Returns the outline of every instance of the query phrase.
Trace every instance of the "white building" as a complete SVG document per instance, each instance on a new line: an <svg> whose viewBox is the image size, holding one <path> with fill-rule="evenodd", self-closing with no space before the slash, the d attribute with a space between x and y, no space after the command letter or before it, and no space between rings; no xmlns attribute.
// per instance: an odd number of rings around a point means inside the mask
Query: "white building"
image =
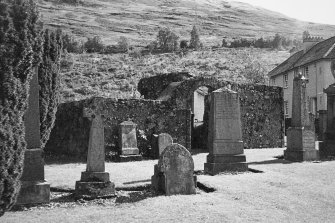
<svg viewBox="0 0 335 223"><path fill-rule="evenodd" d="M292 110L292 101L293 81L294 75L300 72L308 78L309 82L306 87L309 111L318 117L318 112L327 109L327 99L324 91L329 85L334 83L335 81L333 74L335 68L334 64L335 54L335 36L325 40L318 37L308 37L303 40L304 44L304 49L295 53L286 60L271 71L268 75L270 80L269 84L273 86L279 86L284 88L284 100L285 114L287 118L291 118Z"/></svg>

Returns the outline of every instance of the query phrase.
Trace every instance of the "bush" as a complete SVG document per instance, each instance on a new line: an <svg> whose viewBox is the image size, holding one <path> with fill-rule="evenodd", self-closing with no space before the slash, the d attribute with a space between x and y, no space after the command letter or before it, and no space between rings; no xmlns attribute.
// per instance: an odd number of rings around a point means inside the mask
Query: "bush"
<svg viewBox="0 0 335 223"><path fill-rule="evenodd" d="M20 179L23 169L23 157L26 146L24 135L25 130L24 126L23 117L27 107L28 101L29 83L32 77L34 71L33 67L39 64L41 49L40 28L36 3L32 0L2 0L0 3L0 124L0 216L2 216L6 210L10 209L14 204L20 188Z"/></svg>
<svg viewBox="0 0 335 223"><path fill-rule="evenodd" d="M99 36L95 36L92 38L88 38L88 40L84 43L84 47L88 53L99 52L97 53L103 52L104 48L104 46L100 37Z"/></svg>
<svg viewBox="0 0 335 223"><path fill-rule="evenodd" d="M44 40L42 61L41 62L38 69L39 84L40 88L39 95L40 117L41 150L43 149L49 137L54 124L55 118L56 113L59 102L60 79L59 75L60 63L60 54L62 47L62 36L61 32L54 33L47 30L44 33Z"/></svg>
<svg viewBox="0 0 335 223"><path fill-rule="evenodd" d="M190 46L188 46L188 41L186 40L181 40L180 43L180 49L186 49Z"/></svg>
<svg viewBox="0 0 335 223"><path fill-rule="evenodd" d="M62 35L63 50L68 52L71 53L75 53L80 54L78 53L83 53L83 46L82 42L77 41L74 37L69 34L64 34L66 35ZM59 29L58 28L57 33L61 33L61 30Z"/></svg>
<svg viewBox="0 0 335 223"><path fill-rule="evenodd" d="M122 36L122 38L121 36L118 42L118 47L121 52L126 53L128 52L129 48L129 44L127 38Z"/></svg>

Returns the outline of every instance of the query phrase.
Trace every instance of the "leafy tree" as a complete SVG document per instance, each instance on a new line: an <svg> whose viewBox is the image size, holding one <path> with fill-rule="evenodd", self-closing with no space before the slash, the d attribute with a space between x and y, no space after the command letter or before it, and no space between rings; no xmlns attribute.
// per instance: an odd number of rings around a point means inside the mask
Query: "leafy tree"
<svg viewBox="0 0 335 223"><path fill-rule="evenodd" d="M186 40L181 40L180 43L180 49L187 49L188 47L188 41Z"/></svg>
<svg viewBox="0 0 335 223"><path fill-rule="evenodd" d="M309 37L310 37L310 33L308 31L304 31L303 34L303 40Z"/></svg>
<svg viewBox="0 0 335 223"><path fill-rule="evenodd" d="M157 36L157 48L161 50L163 52L170 52L177 51L179 46L178 41L179 37L168 28L162 28L164 29L160 29Z"/></svg>
<svg viewBox="0 0 335 223"><path fill-rule="evenodd" d="M41 145L42 150L46 143L49 138L56 117L57 107L59 103L59 97L60 79L59 75L60 65L60 56L62 48L62 33L58 31L56 33L45 30L43 35L44 39L42 60L38 68L38 74L40 89L39 93L40 115L40 123Z"/></svg>
<svg viewBox="0 0 335 223"><path fill-rule="evenodd" d="M33 67L39 64L41 49L41 40L39 36L40 25L38 21L38 16L36 2L33 0L0 0L0 124L0 217L7 210L11 208L15 202L20 188L20 183L19 179L21 176L23 168L23 155L26 148L26 143L24 137L25 128L24 127L23 117L27 107L29 84L34 71Z"/></svg>
<svg viewBox="0 0 335 223"><path fill-rule="evenodd" d="M281 49L282 47L283 37L281 36L277 33L274 38L273 43L273 48L276 49Z"/></svg>
<svg viewBox="0 0 335 223"><path fill-rule="evenodd" d="M228 43L225 38L224 40L223 38L222 43L222 47L228 47Z"/></svg>
<svg viewBox="0 0 335 223"><path fill-rule="evenodd" d="M84 43L84 47L88 53L98 52L102 52L104 50L104 46L100 37L99 36L95 36L92 38L88 38L88 40Z"/></svg>
<svg viewBox="0 0 335 223"><path fill-rule="evenodd" d="M201 44L198 30L196 26L194 25L192 30L191 33L191 37L189 47L197 50L201 47Z"/></svg>

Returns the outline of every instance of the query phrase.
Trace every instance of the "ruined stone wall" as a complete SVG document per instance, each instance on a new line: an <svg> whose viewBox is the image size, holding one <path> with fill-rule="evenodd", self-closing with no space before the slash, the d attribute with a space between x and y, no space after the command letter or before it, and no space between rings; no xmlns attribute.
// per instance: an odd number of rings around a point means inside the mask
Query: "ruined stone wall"
<svg viewBox="0 0 335 223"><path fill-rule="evenodd" d="M199 77L194 77L183 81L172 93L171 97L169 97L169 102L170 102L180 109L192 109L193 92L202 86L208 87L209 93L214 90L224 87L227 87L239 93L240 99L243 140L246 148L266 148L283 147L284 123L283 93L283 89L279 87L260 85L240 84L228 81L218 80L217 78ZM197 141L206 142L207 140L207 133L206 124L205 122L204 131L200 136L204 138ZM156 84L155 79L147 79L147 84ZM147 93L152 95L152 93Z"/></svg>
<svg viewBox="0 0 335 223"><path fill-rule="evenodd" d="M165 74L144 78L139 81L137 89L145 99L150 99L154 100L157 99L160 94L170 83L182 81L193 76L186 72L181 72L179 73L175 73Z"/></svg>
<svg viewBox="0 0 335 223"><path fill-rule="evenodd" d="M138 146L141 153L148 156L152 134L167 133L173 137L174 141L190 149L191 113L189 110L182 110L174 108L169 102L136 99L126 100L121 100L98 98L93 98L85 100L60 104L58 110L55 125L45 149L47 153L68 155L82 157L86 156L88 145L88 141L90 122L88 119L83 117L83 107L90 107L93 103L102 105L101 111L105 117L105 135L106 153L114 154L118 149L119 141L118 128L118 124L129 119L137 124L137 134Z"/></svg>

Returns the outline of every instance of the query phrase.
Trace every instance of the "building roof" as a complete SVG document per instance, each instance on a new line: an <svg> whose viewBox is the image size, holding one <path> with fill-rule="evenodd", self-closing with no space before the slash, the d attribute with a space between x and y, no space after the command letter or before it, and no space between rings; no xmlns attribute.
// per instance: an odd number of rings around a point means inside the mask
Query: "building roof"
<svg viewBox="0 0 335 223"><path fill-rule="evenodd" d="M269 72L268 76L270 77L275 76L288 71L290 70L321 59L331 59L335 58L335 36L318 43L309 49L305 54L303 50L302 50L296 53L290 57L271 71Z"/></svg>
<svg viewBox="0 0 335 223"><path fill-rule="evenodd" d="M297 52L291 56L286 60L282 63L276 67L271 71L270 71L268 75L269 77L278 75L279 74L283 73L293 68L295 63L296 63L303 54L303 50Z"/></svg>

